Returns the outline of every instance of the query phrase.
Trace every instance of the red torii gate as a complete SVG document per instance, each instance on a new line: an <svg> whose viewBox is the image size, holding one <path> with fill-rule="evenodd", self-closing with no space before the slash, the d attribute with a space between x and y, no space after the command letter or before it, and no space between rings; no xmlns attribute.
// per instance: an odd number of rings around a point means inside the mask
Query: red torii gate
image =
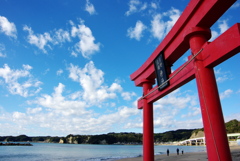
<svg viewBox="0 0 240 161"><path fill-rule="evenodd" d="M176 23L168 34L143 65L129 77L135 82L135 85L143 87L143 97L138 100L138 108L143 110L143 157L144 161L154 161L153 126L153 103L164 96L195 78L196 78L201 109L204 129L206 139L208 158L211 161L231 161L231 156L226 133L222 110L215 77L213 67L221 63L239 52L240 52L240 24L236 24L230 28L211 43L206 41L211 37L210 28L221 16L237 0L191 0L186 8ZM168 76L170 85L161 91L157 90L159 86L152 87L155 83L156 73L155 75L154 61L159 54L163 52L167 65L166 67L169 74L171 70L170 66L184 54L190 47L192 55L188 57L188 61Z"/></svg>

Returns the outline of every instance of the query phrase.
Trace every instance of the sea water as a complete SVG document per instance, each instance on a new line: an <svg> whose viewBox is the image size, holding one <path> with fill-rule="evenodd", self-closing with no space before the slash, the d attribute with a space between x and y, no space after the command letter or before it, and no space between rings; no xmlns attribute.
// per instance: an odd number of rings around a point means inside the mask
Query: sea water
<svg viewBox="0 0 240 161"><path fill-rule="evenodd" d="M104 161L113 161L118 159L135 157L142 156L142 145L102 145L80 144L65 144L43 143L33 143L32 142L33 146L0 146L0 161ZM155 155L165 155L168 148L171 153L176 153L176 148L180 149L180 153L183 149L185 153L186 152L201 152L206 151L205 146L164 146L160 145L154 147Z"/></svg>

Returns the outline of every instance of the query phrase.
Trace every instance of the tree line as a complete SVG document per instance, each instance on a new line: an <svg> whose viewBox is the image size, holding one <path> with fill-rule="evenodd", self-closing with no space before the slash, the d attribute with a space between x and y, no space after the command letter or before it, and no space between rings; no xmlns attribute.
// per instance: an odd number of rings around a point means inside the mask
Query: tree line
<svg viewBox="0 0 240 161"><path fill-rule="evenodd" d="M51 136L42 136L32 137L24 135L14 136L0 136L0 141L9 142L38 142L59 143L80 144L142 144L142 134L140 133L126 132L116 133L112 132L112 133L96 135L76 135L70 134L65 137ZM154 138L155 142L162 142L177 141L186 139L190 137L193 130L178 130L174 131L170 131L162 133L158 133L154 134Z"/></svg>
<svg viewBox="0 0 240 161"><path fill-rule="evenodd" d="M116 133L112 132L112 133L96 135L76 135L70 134L65 137L51 136L36 136L32 137L24 135L14 136L0 136L0 142L37 142L58 143L80 144L142 144L142 134L140 133L126 132ZM182 129L173 131L169 131L161 133L155 133L154 136L154 142L160 143L167 142L171 142L184 140L189 139L192 134L195 133L199 133L197 132L202 131L205 129L201 128L203 129ZM240 132L240 123L239 121L235 119L230 121L225 124L227 133L236 133Z"/></svg>

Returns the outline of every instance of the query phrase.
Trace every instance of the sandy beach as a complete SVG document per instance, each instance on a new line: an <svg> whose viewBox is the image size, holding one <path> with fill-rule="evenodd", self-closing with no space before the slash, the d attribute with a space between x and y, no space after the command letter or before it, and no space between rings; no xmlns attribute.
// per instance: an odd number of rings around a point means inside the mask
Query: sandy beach
<svg viewBox="0 0 240 161"><path fill-rule="evenodd" d="M186 153L182 155L180 154L181 155L174 154L170 154L170 156L164 155L156 155L155 157L155 161L188 161L208 161L207 153L205 152L201 152L197 153ZM232 161L240 161L240 146L232 146L230 147L232 156ZM119 161L142 161L142 157L137 157L139 158L130 158L118 160Z"/></svg>

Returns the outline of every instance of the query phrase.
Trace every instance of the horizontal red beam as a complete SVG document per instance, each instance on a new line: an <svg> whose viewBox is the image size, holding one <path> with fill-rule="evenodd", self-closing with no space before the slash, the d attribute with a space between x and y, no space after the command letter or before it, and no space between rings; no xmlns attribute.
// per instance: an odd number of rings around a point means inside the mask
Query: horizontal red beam
<svg viewBox="0 0 240 161"><path fill-rule="evenodd" d="M158 91L158 86L154 87L153 89L148 92L151 93L151 94L146 97L148 103L151 102L153 103L154 102L178 88L183 85L195 78L194 72L193 61L186 65L186 67L185 65L187 62L184 64L175 71L170 75L170 78L177 73L170 81L170 86L166 88L162 91ZM143 108L143 99L140 98L138 102L138 108L141 109ZM182 67L183 66L185 66L181 71L179 71Z"/></svg>
<svg viewBox="0 0 240 161"><path fill-rule="evenodd" d="M210 68L212 68L231 57L240 52L240 24L238 23L236 24L230 28L216 39L213 42L204 44L202 52L199 54L202 54L203 59L205 67ZM170 81L170 86L165 89L161 91L156 90L157 86L153 88L153 89L148 92L152 94L149 94L146 98L148 103L152 103L163 97L176 89L190 81L195 78L195 73L193 65L194 59L193 61L189 63L190 64L185 63L170 75L170 78L177 73L175 77L173 77ZM141 109L143 108L143 100L141 97L138 101L138 108ZM185 67L179 72L179 71L184 65Z"/></svg>
<svg viewBox="0 0 240 161"><path fill-rule="evenodd" d="M205 59L204 62L205 67L209 67L213 68L214 67L233 56L238 53L240 52L240 23L237 23L230 28L216 39L205 47L202 53L203 58Z"/></svg>
<svg viewBox="0 0 240 161"><path fill-rule="evenodd" d="M188 42L184 40L185 33L191 28L197 26L210 28L217 20L236 0L191 0L190 2L176 23L168 34L147 60L139 69L130 75L130 79L134 81L136 86L142 86L142 79L155 79L155 72L154 68L153 61L158 55L162 51L164 51L164 55L167 63L171 65L185 53L189 48Z"/></svg>

